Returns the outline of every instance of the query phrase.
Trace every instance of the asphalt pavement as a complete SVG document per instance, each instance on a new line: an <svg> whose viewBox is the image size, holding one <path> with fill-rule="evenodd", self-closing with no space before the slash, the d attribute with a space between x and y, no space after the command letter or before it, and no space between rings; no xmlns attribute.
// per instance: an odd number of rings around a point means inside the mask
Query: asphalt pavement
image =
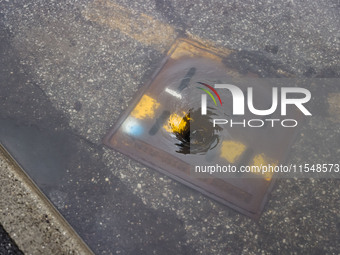
<svg viewBox="0 0 340 255"><path fill-rule="evenodd" d="M102 145L102 138L113 125L143 84L148 80L177 37L189 37L219 48L234 50L239 66L256 72L263 77L273 77L273 67L296 77L321 78L339 78L340 4L338 0L318 1L251 1L191 1L187 0L107 1L0 1L0 66L0 138L7 137L12 151L16 152L26 164L25 170L74 229L96 254L340 254L340 204L339 179L279 179L258 222L240 214L161 174ZM316 116L299 134L288 158L289 162L296 163L320 161L324 163L338 162L340 157L340 92L337 87L328 89L315 87L314 95L322 100L315 107ZM6 228L6 223L23 224L20 219L1 214L0 222ZM17 141L26 141L23 148L16 146Z"/></svg>

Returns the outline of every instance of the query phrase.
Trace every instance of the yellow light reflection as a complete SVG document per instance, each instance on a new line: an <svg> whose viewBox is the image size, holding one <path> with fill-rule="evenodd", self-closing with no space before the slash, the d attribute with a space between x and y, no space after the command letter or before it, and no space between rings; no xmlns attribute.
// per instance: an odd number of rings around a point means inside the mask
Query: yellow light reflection
<svg viewBox="0 0 340 255"><path fill-rule="evenodd" d="M151 97L147 95L143 95L143 96L139 102L136 106L131 113L131 116L136 118L138 119L153 118L155 114L155 110L159 107L160 104L154 99Z"/></svg>
<svg viewBox="0 0 340 255"><path fill-rule="evenodd" d="M182 114L184 115L179 115L176 113L171 114L168 121L163 127L166 131L176 133L181 133L187 130L190 118L184 111Z"/></svg>
<svg viewBox="0 0 340 255"><path fill-rule="evenodd" d="M255 174L259 174L263 175L264 179L268 181L272 180L273 172L269 171L267 171L263 173L262 174L263 166L267 166L269 165L273 167L277 166L278 162L277 160L274 160L268 157L263 153L262 153L254 156L252 163L252 166L256 166L255 170L256 169L260 171L257 172L257 171L252 172ZM261 168L262 165L262 170Z"/></svg>
<svg viewBox="0 0 340 255"><path fill-rule="evenodd" d="M245 151L246 147L245 145L237 141L223 141L222 144L220 157L225 158L228 162L233 163L235 163L242 154Z"/></svg>

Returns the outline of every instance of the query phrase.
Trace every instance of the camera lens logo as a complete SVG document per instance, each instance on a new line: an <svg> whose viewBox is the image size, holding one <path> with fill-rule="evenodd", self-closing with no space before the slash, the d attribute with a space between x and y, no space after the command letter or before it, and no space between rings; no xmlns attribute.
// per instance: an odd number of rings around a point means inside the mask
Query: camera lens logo
<svg viewBox="0 0 340 255"><path fill-rule="evenodd" d="M229 84L215 84L214 88L206 83L197 82L209 89L197 87L198 89L203 90L206 94L201 94L201 115L207 115L207 94L209 95L217 107L217 103L211 91L216 95L222 107L222 103L221 98L215 89L227 89L231 93L233 105L232 110L233 116L245 116L245 102L248 108L249 113L259 116L269 116L275 112L279 108L281 116L287 116L287 105L295 105L304 115L309 116L313 115L305 108L304 104L308 102L311 98L311 94L309 90L301 87L280 87L280 93L278 87L272 87L272 103L269 109L256 109L254 106L253 91L253 87L247 87L246 97L243 91L237 86ZM297 119L279 119L263 118L259 119L244 119L240 122L233 119L213 119L212 123L214 127L218 124L225 124L230 123L231 127L240 124L238 125L253 127L263 127L267 122L271 123L271 127L274 127L276 122L280 122L283 127L294 127L298 125ZM290 94L296 94L293 96ZM299 97L295 96L299 94Z"/></svg>
<svg viewBox="0 0 340 255"><path fill-rule="evenodd" d="M202 94L201 97L201 102L202 106L201 109L201 113L202 115L206 115L207 111L207 96L206 94ZM217 97L222 107L222 102L220 97L216 90L211 86L205 83L199 82L197 82L197 83L202 85L211 90ZM201 90L202 90L208 94L212 99L215 105L217 106L217 103L214 97L210 91L204 88L198 87L197 88Z"/></svg>

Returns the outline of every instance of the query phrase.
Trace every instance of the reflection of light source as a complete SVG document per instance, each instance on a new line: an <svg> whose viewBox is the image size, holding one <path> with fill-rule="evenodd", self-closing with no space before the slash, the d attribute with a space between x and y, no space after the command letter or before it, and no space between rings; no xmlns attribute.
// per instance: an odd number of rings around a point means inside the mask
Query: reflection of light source
<svg viewBox="0 0 340 255"><path fill-rule="evenodd" d="M143 128L136 119L129 117L124 121L124 122L122 126L123 127L123 131L128 134L134 136L139 136L143 133L144 129Z"/></svg>
<svg viewBox="0 0 340 255"><path fill-rule="evenodd" d="M179 99L182 99L182 95L176 91L168 88L166 88L165 91L166 92L175 97Z"/></svg>
<svg viewBox="0 0 340 255"><path fill-rule="evenodd" d="M168 120L168 123L163 126L166 131L174 133L183 133L189 131L190 128L189 124L190 116L184 112L183 111L182 116L175 113L171 114Z"/></svg>

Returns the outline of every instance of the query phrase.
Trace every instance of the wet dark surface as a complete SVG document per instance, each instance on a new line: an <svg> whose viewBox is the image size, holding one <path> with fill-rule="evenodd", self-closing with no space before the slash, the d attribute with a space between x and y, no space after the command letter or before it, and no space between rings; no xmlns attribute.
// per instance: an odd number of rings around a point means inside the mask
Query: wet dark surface
<svg viewBox="0 0 340 255"><path fill-rule="evenodd" d="M56 183L61 182L69 166L68 164L71 160L72 152L77 149L75 146L75 140L66 132L61 131L57 132L52 132L45 130L33 125L19 125L14 119L0 119L0 130L1 142L12 155L15 155L16 160L29 172L31 178L33 179L43 187L47 187L52 186Z"/></svg>
<svg viewBox="0 0 340 255"><path fill-rule="evenodd" d="M5 230L1 224L0 225L0 255L21 255L23 254L21 250L19 249L15 243L8 234Z"/></svg>

